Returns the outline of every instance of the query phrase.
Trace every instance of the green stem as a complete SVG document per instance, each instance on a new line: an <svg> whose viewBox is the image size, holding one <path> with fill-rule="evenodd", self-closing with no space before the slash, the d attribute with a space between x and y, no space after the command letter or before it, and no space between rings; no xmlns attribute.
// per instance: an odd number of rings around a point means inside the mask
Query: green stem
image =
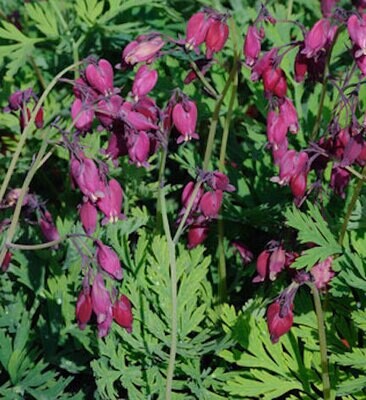
<svg viewBox="0 0 366 400"><path fill-rule="evenodd" d="M166 164L168 149L166 144L162 149L160 156L160 161L158 179L158 193L156 209L156 219L157 217L156 228L157 232L160 233L163 222L163 219L161 207L161 191L163 190L164 186L164 176Z"/></svg>
<svg viewBox="0 0 366 400"><path fill-rule="evenodd" d="M172 397L172 386L174 374L176 355L177 351L177 284L176 255L175 244L171 235L167 213L164 189L160 190L160 200L162 215L164 230L167 241L169 254L171 287L171 301L172 305L171 326L171 339L169 361L167 370L166 389L166 400L170 400Z"/></svg>
<svg viewBox="0 0 366 400"><path fill-rule="evenodd" d="M222 92L216 102L211 122L204 158L203 166L203 170L207 170L211 157L213 151L215 135L216 135L216 129L218 124L220 109L232 82L236 73L237 67L235 60L231 71L228 79L226 83Z"/></svg>
<svg viewBox="0 0 366 400"><path fill-rule="evenodd" d="M35 119L38 112L42 106L46 98L50 92L57 83L61 77L69 71L78 66L81 62L74 64L69 66L56 75L43 93L38 102L32 113L29 121L22 133L16 149L10 163L9 167L7 171L3 182L0 189L0 202L2 201L14 171L22 150L26 141L32 130Z"/></svg>
<svg viewBox="0 0 366 400"><path fill-rule="evenodd" d="M323 389L324 400L331 400L331 389L329 375L328 365L327 348L326 335L325 330L324 317L321 303L318 289L316 287L313 283L308 283L308 285L311 289L313 297L317 319L318 330L319 338L319 342L321 362Z"/></svg>
<svg viewBox="0 0 366 400"><path fill-rule="evenodd" d="M207 80L199 69L197 65L194 60L190 60L190 64L192 68L204 86L210 94L212 96L216 99L220 98L215 89Z"/></svg>
<svg viewBox="0 0 366 400"><path fill-rule="evenodd" d="M324 104L329 76L329 66L333 49L336 42L339 36L340 28L338 28L332 43L331 47L328 52L325 65L324 72L324 77L323 79L321 95L319 103L318 111L315 123L312 132L310 136L310 140L313 141L316 139L319 132L322 117Z"/></svg>
<svg viewBox="0 0 366 400"><path fill-rule="evenodd" d="M47 85L38 66L35 61L33 56L30 56L30 62L34 70L42 88L42 90L46 90L47 86Z"/></svg>
<svg viewBox="0 0 366 400"><path fill-rule="evenodd" d="M179 240L185 226L186 221L193 206L194 202L194 201L203 182L199 181L198 181L195 186L193 190L189 199L187 207L180 223L174 236L173 240L174 244L177 244Z"/></svg>
<svg viewBox="0 0 366 400"><path fill-rule="evenodd" d="M364 181L366 178L366 166L362 169L362 174L358 181L353 193L351 200L347 208L346 214L341 228L338 242L342 247L347 228L352 212L359 197Z"/></svg>
<svg viewBox="0 0 366 400"><path fill-rule="evenodd" d="M55 246L59 244L67 238L65 237L60 237L62 238L45 243L38 244L32 245L13 243L9 243L5 246L9 249L22 250L37 250L46 249Z"/></svg>

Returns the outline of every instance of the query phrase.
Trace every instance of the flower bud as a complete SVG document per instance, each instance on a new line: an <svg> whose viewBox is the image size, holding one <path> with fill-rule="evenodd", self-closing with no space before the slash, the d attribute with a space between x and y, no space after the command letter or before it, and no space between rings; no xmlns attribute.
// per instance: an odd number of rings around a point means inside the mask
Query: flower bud
<svg viewBox="0 0 366 400"><path fill-rule="evenodd" d="M281 301L277 300L269 306L267 310L267 324L271 339L272 343L277 343L280 337L288 332L291 328L293 324L293 314L292 310L293 308L293 304L287 309L285 313L282 313L281 306L280 302Z"/></svg>
<svg viewBox="0 0 366 400"><path fill-rule="evenodd" d="M88 200L81 205L79 209L79 213L82 225L84 230L88 235L92 235L95 231L96 230L97 218L98 215L96 207Z"/></svg>
<svg viewBox="0 0 366 400"><path fill-rule="evenodd" d="M329 46L333 40L337 27L335 26L332 27L329 20L325 19L320 19L322 20L317 21L312 28L307 34L305 38L303 50L300 52L308 58L315 58L321 51L325 51Z"/></svg>
<svg viewBox="0 0 366 400"><path fill-rule="evenodd" d="M47 241L50 241L59 240L60 238L59 232L53 222L51 214L47 211L41 217L39 223L39 225L43 235Z"/></svg>
<svg viewBox="0 0 366 400"><path fill-rule="evenodd" d="M210 21L205 40L206 46L206 58L211 59L214 53L221 51L225 44L228 38L229 34L229 29L226 23L218 19L212 19L211 17Z"/></svg>
<svg viewBox="0 0 366 400"><path fill-rule="evenodd" d="M253 254L246 245L245 246L242 242L236 241L232 243L232 244L237 251L238 251L243 262L243 264L249 264L253 259Z"/></svg>
<svg viewBox="0 0 366 400"><path fill-rule="evenodd" d="M197 120L197 109L196 104L192 101L187 100L181 103L176 104L173 109L172 116L173 122L176 128L181 135L177 140L177 143L182 143L182 142L191 140L192 138L197 139L200 137L195 132Z"/></svg>
<svg viewBox="0 0 366 400"><path fill-rule="evenodd" d="M5 272L8 270L13 254L8 250L7 250L5 254L5 256L2 263L1 268L2 271Z"/></svg>
<svg viewBox="0 0 366 400"><path fill-rule="evenodd" d="M121 327L125 328L128 333L132 333L132 327L133 319L131 303L127 297L128 296L122 295L119 300L118 300L114 303L112 308L113 312L113 318Z"/></svg>
<svg viewBox="0 0 366 400"><path fill-rule="evenodd" d="M132 94L137 98L142 97L149 93L155 86L157 82L158 78L158 72L155 70L149 70L147 66L143 64L138 70L135 77L132 88Z"/></svg>
<svg viewBox="0 0 366 400"><path fill-rule="evenodd" d="M82 290L79 294L78 299L76 305L76 317L78 325L81 330L84 330L91 317L92 311L92 302L90 294L90 290Z"/></svg>
<svg viewBox="0 0 366 400"><path fill-rule="evenodd" d="M88 82L91 86L102 94L107 94L113 91L113 82L114 74L112 65L108 61L104 59L100 59L98 64L89 64L85 71L85 75Z"/></svg>
<svg viewBox="0 0 366 400"><path fill-rule="evenodd" d="M118 256L114 250L111 247L104 245L100 240L96 241L97 248L96 252L96 256L98 264L103 270L107 272L117 280L121 280L123 277L123 273L120 261Z"/></svg>

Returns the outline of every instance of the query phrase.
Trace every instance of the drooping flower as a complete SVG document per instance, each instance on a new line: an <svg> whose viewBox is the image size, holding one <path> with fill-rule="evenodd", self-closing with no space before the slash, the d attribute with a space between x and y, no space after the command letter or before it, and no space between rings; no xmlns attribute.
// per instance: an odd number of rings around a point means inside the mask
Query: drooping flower
<svg viewBox="0 0 366 400"><path fill-rule="evenodd" d="M84 288L79 294L76 305L76 318L78 323L79 329L84 330L91 317L92 311L92 302L90 294L90 289L85 290Z"/></svg>
<svg viewBox="0 0 366 400"><path fill-rule="evenodd" d="M121 186L117 180L111 179L108 184L104 191L104 196L98 199L97 204L98 208L102 211L106 218L102 221L103 225L109 222L112 223L116 222L123 217L122 210L123 195L123 191Z"/></svg>
<svg viewBox="0 0 366 400"><path fill-rule="evenodd" d="M220 190L217 190L213 191L205 192L201 198L199 205L200 210L205 217L208 218L217 218L219 211L220 210L223 198L223 192Z"/></svg>
<svg viewBox="0 0 366 400"><path fill-rule="evenodd" d="M153 35L155 36L141 36L134 41L128 44L123 51L122 56L123 64L132 66L136 64L141 62L145 62L149 63L153 61L153 60L164 45L165 41L159 36Z"/></svg>
<svg viewBox="0 0 366 400"><path fill-rule="evenodd" d="M261 49L261 43L262 37L260 33L255 25L249 27L245 39L244 43L243 52L245 57L245 61L248 66L252 67L256 62L259 56Z"/></svg>
<svg viewBox="0 0 366 400"><path fill-rule="evenodd" d="M97 248L96 253L96 257L98 264L103 270L107 272L113 277L118 280L121 280L123 277L123 272L119 258L115 251L110 247L104 244L99 240L97 240L96 243Z"/></svg>
<svg viewBox="0 0 366 400"><path fill-rule="evenodd" d="M177 139L177 143L180 143L188 141L192 139L198 139L199 137L197 133L195 132L197 120L197 109L196 104L192 101L188 100L181 103L176 104L173 109L172 116L173 122L177 130L181 136Z"/></svg>
<svg viewBox="0 0 366 400"><path fill-rule="evenodd" d="M292 310L293 308L293 304L290 305L290 307L286 307L281 306L281 301L278 299L268 307L267 312L267 324L271 339L272 343L277 343L280 337L287 333L291 328L293 324L293 314Z"/></svg>
<svg viewBox="0 0 366 400"><path fill-rule="evenodd" d="M315 23L311 30L306 35L304 43L304 47L301 52L303 54L308 58L317 58L320 52L324 52L328 49L332 42L336 32L337 28L336 26L331 26L329 19L321 19Z"/></svg>
<svg viewBox="0 0 366 400"><path fill-rule="evenodd" d="M315 284L318 289L322 289L326 288L326 287L334 276L335 274L332 268L333 257L328 257L327 259L323 261L316 264L310 271L310 273L313 279Z"/></svg>
<svg viewBox="0 0 366 400"><path fill-rule="evenodd" d="M196 247L204 242L208 235L209 230L207 225L201 225L193 225L189 227L188 232L188 249L192 249Z"/></svg>
<svg viewBox="0 0 366 400"><path fill-rule="evenodd" d="M229 34L229 29L227 24L222 19L210 18L210 21L205 40L206 46L206 58L211 59L214 53L221 51L225 44L228 38Z"/></svg>
<svg viewBox="0 0 366 400"><path fill-rule="evenodd" d="M191 50L204 42L206 37L207 31L209 27L210 23L209 19L204 12L198 12L191 16L187 24L186 33L185 46L187 50Z"/></svg>
<svg viewBox="0 0 366 400"><path fill-rule="evenodd" d="M103 276L99 273L95 276L91 292L92 306L93 310L97 317L98 325L108 319L108 315L112 313L112 306L111 302L110 295L105 286Z"/></svg>
<svg viewBox="0 0 366 400"><path fill-rule="evenodd" d="M107 94L113 92L113 82L114 74L112 65L108 61L104 59L100 59L98 63L92 63L87 66L85 71L85 75L88 82L91 86L102 94L106 95Z"/></svg>
<svg viewBox="0 0 366 400"><path fill-rule="evenodd" d="M80 218L84 231L89 235L93 234L95 232L97 223L97 214L98 216L97 210L93 203L92 204L89 200L85 202L79 207L79 212Z"/></svg>
<svg viewBox="0 0 366 400"><path fill-rule="evenodd" d="M137 98L143 97L151 91L155 86L157 82L158 78L158 72L155 70L150 70L146 65L142 65L138 70L135 77L132 88L132 94Z"/></svg>
<svg viewBox="0 0 366 400"><path fill-rule="evenodd" d="M113 309L113 318L121 327L125 328L128 333L132 333L132 325L133 321L132 308L131 304L127 296L123 295L113 304L112 311Z"/></svg>

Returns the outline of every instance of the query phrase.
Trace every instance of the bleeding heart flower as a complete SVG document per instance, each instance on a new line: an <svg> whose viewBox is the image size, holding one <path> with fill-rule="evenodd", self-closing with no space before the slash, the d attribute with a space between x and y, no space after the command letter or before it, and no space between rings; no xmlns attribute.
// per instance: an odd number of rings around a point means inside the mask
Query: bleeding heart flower
<svg viewBox="0 0 366 400"><path fill-rule="evenodd" d="M128 333L132 333L132 327L133 319L131 303L127 297L128 296L122 295L118 301L117 299L112 308L113 312L113 317L116 322L122 327L125 328Z"/></svg>

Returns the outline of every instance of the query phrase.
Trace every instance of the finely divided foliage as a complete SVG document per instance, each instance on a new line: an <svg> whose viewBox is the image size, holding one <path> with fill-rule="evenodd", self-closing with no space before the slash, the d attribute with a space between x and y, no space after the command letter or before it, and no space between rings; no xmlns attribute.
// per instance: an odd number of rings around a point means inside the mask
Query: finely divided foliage
<svg viewBox="0 0 366 400"><path fill-rule="evenodd" d="M0 397L6 399L252 399L363 399L366 395L365 341L366 335L366 221L364 184L366 177L366 82L366 2L361 0L222 1L180 2L169 0L94 0L25 2L3 0L0 15L0 173Z"/></svg>

